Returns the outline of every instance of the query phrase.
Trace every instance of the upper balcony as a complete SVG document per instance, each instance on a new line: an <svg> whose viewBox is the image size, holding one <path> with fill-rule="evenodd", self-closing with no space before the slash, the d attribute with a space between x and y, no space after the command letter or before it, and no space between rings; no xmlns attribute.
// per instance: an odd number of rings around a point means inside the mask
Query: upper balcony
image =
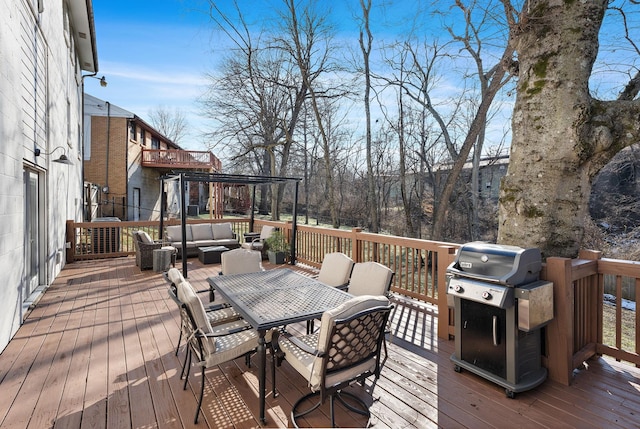
<svg viewBox="0 0 640 429"><path fill-rule="evenodd" d="M177 169L196 169L200 170L204 169L209 171L220 172L222 167L221 162L213 153L206 151L198 151L167 149L143 149L142 154L142 166L152 168Z"/></svg>

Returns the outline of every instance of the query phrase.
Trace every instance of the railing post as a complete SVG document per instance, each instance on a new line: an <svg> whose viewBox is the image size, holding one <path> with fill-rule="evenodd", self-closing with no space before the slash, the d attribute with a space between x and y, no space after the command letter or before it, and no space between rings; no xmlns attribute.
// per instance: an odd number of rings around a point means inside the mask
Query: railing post
<svg viewBox="0 0 640 429"><path fill-rule="evenodd" d="M566 385L571 383L572 377L574 315L574 294L572 282L572 260L567 258L551 257L546 260L545 280L553 282L554 318L546 327L547 363L549 378Z"/></svg>
<svg viewBox="0 0 640 429"><path fill-rule="evenodd" d="M65 247L66 247L66 243L70 243L70 248L66 248L66 259L66 263L73 263L75 259L75 251L76 247L75 236L76 238L75 230L75 226L74 228L75 222L72 220L66 220L66 240Z"/></svg>
<svg viewBox="0 0 640 429"><path fill-rule="evenodd" d="M603 324L603 307L604 285L603 274L597 274L597 286L595 287L596 291L589 291L590 294L594 294L593 300L596 302L595 309L595 315L591 315L586 317L595 317L595 326L591 325L594 332L590 332L590 340L596 343L597 345L602 344L603 340L602 330ZM594 250L580 249L578 257L579 259L592 260L598 260L602 259L602 252Z"/></svg>
<svg viewBox="0 0 640 429"><path fill-rule="evenodd" d="M440 246L436 256L437 272L438 306L438 336L439 338L448 340L453 332L454 321L453 314L453 309L449 309L447 300L446 269L455 259L456 247L450 246Z"/></svg>
<svg viewBox="0 0 640 429"><path fill-rule="evenodd" d="M352 258L355 263L362 262L361 257L363 249L362 248L362 244L357 235L362 232L362 228L352 228L352 232L353 236L352 241L353 245L352 246L353 251Z"/></svg>

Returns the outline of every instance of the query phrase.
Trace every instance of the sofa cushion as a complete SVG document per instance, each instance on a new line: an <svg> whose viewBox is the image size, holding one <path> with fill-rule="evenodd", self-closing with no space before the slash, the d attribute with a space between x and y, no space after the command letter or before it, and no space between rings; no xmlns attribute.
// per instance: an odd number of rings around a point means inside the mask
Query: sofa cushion
<svg viewBox="0 0 640 429"><path fill-rule="evenodd" d="M234 238L233 229L232 231L231 223L212 223L213 238L216 240L226 239L230 239Z"/></svg>
<svg viewBox="0 0 640 429"><path fill-rule="evenodd" d="M154 242L153 240L146 231L139 230L138 232L138 236L141 242L147 244L154 244Z"/></svg>
<svg viewBox="0 0 640 429"><path fill-rule="evenodd" d="M212 240L214 239L214 235L211 224L207 223L201 224L195 224L191 225L191 229L193 241Z"/></svg>
<svg viewBox="0 0 640 429"><path fill-rule="evenodd" d="M182 229L181 225L176 225L172 226L166 226L166 235L167 241L172 242L182 242ZM191 229L191 225L186 225L186 232L187 238L186 236L187 241L193 241L192 236Z"/></svg>

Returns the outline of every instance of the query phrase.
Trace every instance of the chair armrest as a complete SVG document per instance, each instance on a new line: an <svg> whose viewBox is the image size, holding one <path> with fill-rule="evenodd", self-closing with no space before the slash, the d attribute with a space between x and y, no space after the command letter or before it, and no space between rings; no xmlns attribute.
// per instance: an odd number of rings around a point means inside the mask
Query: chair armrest
<svg viewBox="0 0 640 429"><path fill-rule="evenodd" d="M298 338L294 336L290 336L292 337L288 337L288 340L296 346L305 352L311 354L321 357L325 354L324 353L320 353L317 349L313 348L306 344Z"/></svg>
<svg viewBox="0 0 640 429"><path fill-rule="evenodd" d="M213 304L206 306L205 307L205 311L209 312L210 311L215 311L231 307L231 305L227 303L221 303L219 304Z"/></svg>
<svg viewBox="0 0 640 429"><path fill-rule="evenodd" d="M199 337L215 338L219 337L223 337L241 332L251 329L253 329L249 324L248 326L229 329L230 330L223 332L225 333L213 333L203 334L199 332L195 335Z"/></svg>
<svg viewBox="0 0 640 429"><path fill-rule="evenodd" d="M163 246L162 243L150 243L136 242L139 247L141 251L147 251L152 250L159 249Z"/></svg>

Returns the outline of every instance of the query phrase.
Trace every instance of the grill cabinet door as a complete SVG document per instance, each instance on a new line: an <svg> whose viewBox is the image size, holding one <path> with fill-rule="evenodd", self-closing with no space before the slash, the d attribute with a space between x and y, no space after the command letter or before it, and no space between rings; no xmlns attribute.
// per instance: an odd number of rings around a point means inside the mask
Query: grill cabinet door
<svg viewBox="0 0 640 429"><path fill-rule="evenodd" d="M461 303L462 332L461 345L461 359L477 367L503 378L506 378L506 310L468 300L462 298Z"/></svg>

